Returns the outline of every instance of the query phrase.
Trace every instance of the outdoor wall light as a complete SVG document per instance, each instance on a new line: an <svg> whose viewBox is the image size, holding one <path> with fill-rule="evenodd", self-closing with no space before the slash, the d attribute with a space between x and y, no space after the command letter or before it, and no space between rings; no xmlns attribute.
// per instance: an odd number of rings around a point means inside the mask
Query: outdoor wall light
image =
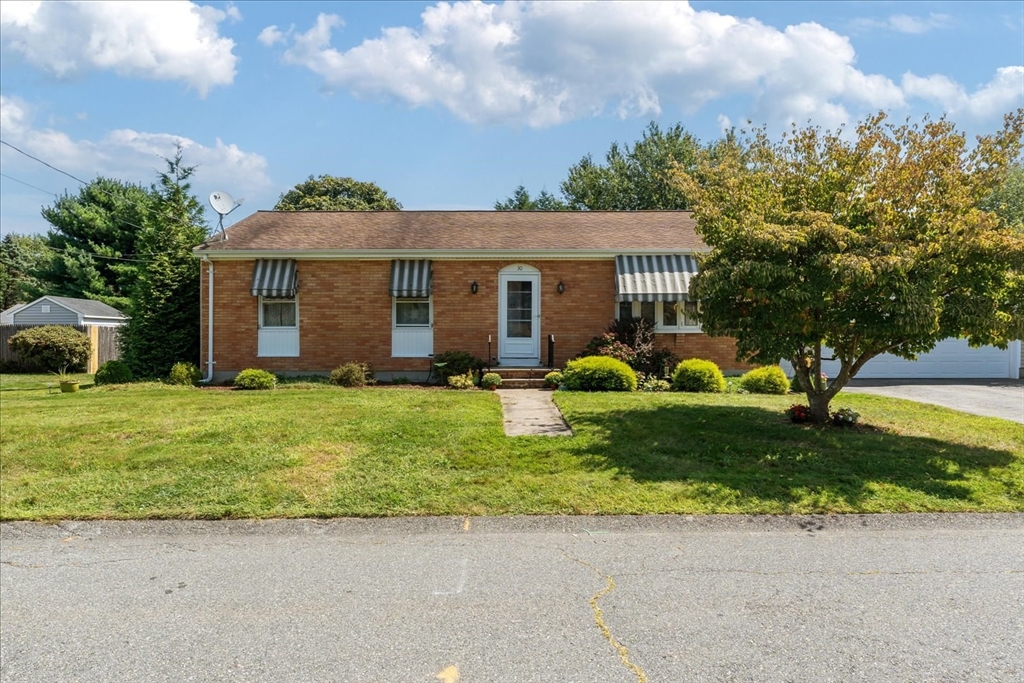
<svg viewBox="0 0 1024 683"><path fill-rule="evenodd" d="M564 283L561 280L557 285L557 291L560 295L564 293L566 288Z"/></svg>
<svg viewBox="0 0 1024 683"><path fill-rule="evenodd" d="M479 289L479 284L475 281L474 280L471 284L470 289L472 294L477 294Z"/></svg>

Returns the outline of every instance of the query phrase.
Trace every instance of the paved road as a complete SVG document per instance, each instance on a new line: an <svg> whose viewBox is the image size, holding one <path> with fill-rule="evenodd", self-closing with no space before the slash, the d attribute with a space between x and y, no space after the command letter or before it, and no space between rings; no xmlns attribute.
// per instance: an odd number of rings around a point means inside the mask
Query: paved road
<svg viewBox="0 0 1024 683"><path fill-rule="evenodd" d="M837 517L505 518L340 521L5 524L0 529L0 676L3 681L300 681L463 682L546 681L591 683L653 681L1024 681L1024 515L882 515Z"/></svg>
<svg viewBox="0 0 1024 683"><path fill-rule="evenodd" d="M860 380L854 379L844 391L876 394L912 400L951 408L969 413L1000 418L1024 423L1024 380Z"/></svg>

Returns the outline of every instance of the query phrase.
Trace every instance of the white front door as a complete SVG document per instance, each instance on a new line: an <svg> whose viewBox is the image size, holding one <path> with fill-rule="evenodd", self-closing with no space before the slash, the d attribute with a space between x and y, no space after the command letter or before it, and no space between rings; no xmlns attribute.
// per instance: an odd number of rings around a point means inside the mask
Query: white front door
<svg viewBox="0 0 1024 683"><path fill-rule="evenodd" d="M512 266L499 273L499 362L505 365L538 365L540 361L540 333L539 329L540 317L540 273L528 266Z"/></svg>

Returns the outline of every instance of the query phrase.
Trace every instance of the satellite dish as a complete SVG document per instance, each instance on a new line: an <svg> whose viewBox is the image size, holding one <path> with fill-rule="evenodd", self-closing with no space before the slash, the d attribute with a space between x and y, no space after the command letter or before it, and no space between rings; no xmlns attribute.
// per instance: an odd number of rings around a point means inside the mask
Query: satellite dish
<svg viewBox="0 0 1024 683"><path fill-rule="evenodd" d="M223 218L241 205L244 199L241 199L236 202L227 192L220 191L216 191L210 194L209 201L210 205L219 214L219 227L222 233L222 237L226 242L227 238L223 223Z"/></svg>

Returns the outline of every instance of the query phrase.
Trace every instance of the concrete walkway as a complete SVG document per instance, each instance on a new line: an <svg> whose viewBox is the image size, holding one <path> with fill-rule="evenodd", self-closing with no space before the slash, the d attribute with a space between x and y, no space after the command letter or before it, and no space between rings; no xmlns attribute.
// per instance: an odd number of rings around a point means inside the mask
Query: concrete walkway
<svg viewBox="0 0 1024 683"><path fill-rule="evenodd" d="M507 436L535 435L540 436L571 436L572 432L552 400L553 392L539 389L510 389L496 391L502 403L504 418L504 431Z"/></svg>

